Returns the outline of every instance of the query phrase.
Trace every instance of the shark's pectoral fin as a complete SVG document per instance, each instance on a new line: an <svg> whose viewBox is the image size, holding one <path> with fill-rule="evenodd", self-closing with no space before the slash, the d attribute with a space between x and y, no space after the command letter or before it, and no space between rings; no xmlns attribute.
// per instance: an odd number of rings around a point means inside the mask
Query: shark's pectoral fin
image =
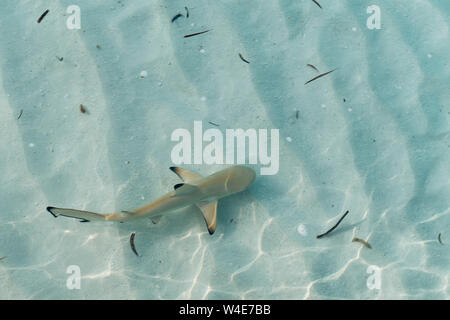
<svg viewBox="0 0 450 320"><path fill-rule="evenodd" d="M179 167L170 167L170 171L171 170L179 176L183 181L188 183L189 182L202 178L202 176L198 174Z"/></svg>
<svg viewBox="0 0 450 320"><path fill-rule="evenodd" d="M211 202L203 204L197 204L200 210L201 210L206 222L208 230L211 235L215 232L217 219L217 214L218 200Z"/></svg>

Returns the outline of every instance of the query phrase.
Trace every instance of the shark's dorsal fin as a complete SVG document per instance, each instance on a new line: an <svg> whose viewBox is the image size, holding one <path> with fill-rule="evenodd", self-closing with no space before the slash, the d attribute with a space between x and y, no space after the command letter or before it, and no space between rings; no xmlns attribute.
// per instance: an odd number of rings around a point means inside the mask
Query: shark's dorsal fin
<svg viewBox="0 0 450 320"><path fill-rule="evenodd" d="M202 176L198 174L182 168L178 167L170 167L170 171L171 170L181 178L184 182L188 183L195 180L202 178Z"/></svg>
<svg viewBox="0 0 450 320"><path fill-rule="evenodd" d="M208 230L211 235L215 232L217 219L217 214L218 200L211 202L208 203L198 204L197 205L202 212L206 222Z"/></svg>
<svg viewBox="0 0 450 320"><path fill-rule="evenodd" d="M174 190L175 190L183 186L184 184L185 183L180 183L175 185L174 186Z"/></svg>
<svg viewBox="0 0 450 320"><path fill-rule="evenodd" d="M199 189L197 186L195 186L190 184L184 183L183 184L179 184L175 185L175 195L179 196L190 195L200 190Z"/></svg>
<svg viewBox="0 0 450 320"><path fill-rule="evenodd" d="M161 219L161 215L153 217L152 216L151 220L153 224L157 224L160 220Z"/></svg>

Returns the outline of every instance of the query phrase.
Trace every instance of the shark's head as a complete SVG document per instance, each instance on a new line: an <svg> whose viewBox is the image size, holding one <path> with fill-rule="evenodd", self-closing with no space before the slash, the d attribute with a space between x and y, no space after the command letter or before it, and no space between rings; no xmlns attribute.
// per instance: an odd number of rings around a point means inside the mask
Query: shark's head
<svg viewBox="0 0 450 320"><path fill-rule="evenodd" d="M228 168L229 172L226 182L226 189L230 194L239 192L244 190L248 188L252 184L255 179L256 174L255 174L254 170L248 167L242 166L232 166L234 167Z"/></svg>

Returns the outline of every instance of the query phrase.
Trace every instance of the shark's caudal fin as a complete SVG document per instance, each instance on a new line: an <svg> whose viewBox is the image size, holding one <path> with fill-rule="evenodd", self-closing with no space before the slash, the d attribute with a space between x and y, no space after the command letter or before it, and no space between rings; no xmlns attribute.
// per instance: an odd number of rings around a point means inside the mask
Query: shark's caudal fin
<svg viewBox="0 0 450 320"><path fill-rule="evenodd" d="M104 215L96 213L91 212L72 209L59 208L51 207L47 207L47 211L49 211L55 218L61 215L62 216L70 217L74 218L79 219L83 222L96 221L105 221L107 216L108 215Z"/></svg>
<svg viewBox="0 0 450 320"><path fill-rule="evenodd" d="M176 167L170 167L170 169L180 177L185 183L181 183L174 186L174 190L175 189L179 195L192 193L196 191L195 186L189 185L189 182L197 180L203 177L198 174L182 168ZM215 232L217 219L217 211L218 201L215 201L207 203L197 205L201 211L204 217L208 230L211 235Z"/></svg>

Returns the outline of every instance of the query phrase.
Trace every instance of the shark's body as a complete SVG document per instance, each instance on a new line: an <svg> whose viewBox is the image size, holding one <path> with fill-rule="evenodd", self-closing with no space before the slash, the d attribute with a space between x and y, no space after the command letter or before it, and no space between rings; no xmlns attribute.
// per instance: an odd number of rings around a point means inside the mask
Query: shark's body
<svg viewBox="0 0 450 320"><path fill-rule="evenodd" d="M47 207L47 210L55 217L60 215L80 219L84 222L93 221L125 221L145 217L149 217L156 223L161 215L175 210L195 204L199 207L203 214L210 234L214 233L216 226L216 221L218 200L222 198L247 189L253 182L255 178L255 172L250 168L243 166L234 166L205 177L203 177L197 174L181 168L175 167L169 168L174 172L185 182L174 186L175 190L142 207L129 211L123 211L119 213L103 214L72 209Z"/></svg>

